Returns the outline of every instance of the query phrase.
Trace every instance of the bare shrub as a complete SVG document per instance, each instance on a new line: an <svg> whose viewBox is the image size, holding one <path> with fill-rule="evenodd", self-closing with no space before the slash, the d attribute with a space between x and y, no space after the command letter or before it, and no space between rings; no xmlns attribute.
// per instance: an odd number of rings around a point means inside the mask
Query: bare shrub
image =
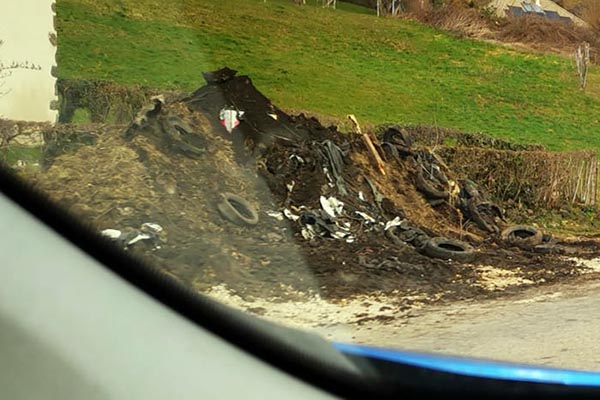
<svg viewBox="0 0 600 400"><path fill-rule="evenodd" d="M414 18L435 28L449 32L459 37L480 38L487 37L490 33L489 22L477 9L454 5L452 2L438 7L428 7L419 9L415 9L410 13Z"/></svg>
<svg viewBox="0 0 600 400"><path fill-rule="evenodd" d="M572 24L567 24L560 22L534 16L523 16L517 17L507 18L499 28L495 35L499 39L505 41L524 43L542 50L571 49L576 48L581 42L589 42L592 47L598 47L598 35L589 29Z"/></svg>
<svg viewBox="0 0 600 400"><path fill-rule="evenodd" d="M597 1L591 1L587 3L582 7L584 9L581 11L582 19L583 19L590 24L590 25L595 31L600 32L600 2L596 0Z"/></svg>
<svg viewBox="0 0 600 400"><path fill-rule="evenodd" d="M539 151L512 151L478 148L453 147L438 149L440 154L453 171L482 185L494 198L503 202L519 203L529 208L558 208L571 205L595 205L597 194L598 160L596 151L562 152L558 153Z"/></svg>
<svg viewBox="0 0 600 400"><path fill-rule="evenodd" d="M594 0L581 7L581 13L586 13L584 18L591 24L591 28L530 15L517 17L499 18L487 8L481 0L440 0L435 4L430 0L405 0L403 4L406 12L403 17L413 19L438 29L446 31L461 38L488 39L511 43L518 43L540 51L547 51L571 55L582 42L590 42L591 58L592 63L600 62L595 56L600 49L600 5L600 1Z"/></svg>

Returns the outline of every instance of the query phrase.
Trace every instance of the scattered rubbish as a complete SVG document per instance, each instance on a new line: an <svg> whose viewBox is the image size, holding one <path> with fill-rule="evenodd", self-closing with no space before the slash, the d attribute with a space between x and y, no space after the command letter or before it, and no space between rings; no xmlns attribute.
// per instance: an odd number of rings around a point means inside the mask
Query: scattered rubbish
<svg viewBox="0 0 600 400"><path fill-rule="evenodd" d="M404 220L397 222L395 217L390 224L387 229L384 229L387 238L388 238L393 242L398 245L410 244L418 249L422 249L430 238L430 236L421 229L410 225L408 221Z"/></svg>
<svg viewBox="0 0 600 400"><path fill-rule="evenodd" d="M120 236L121 238L122 233L120 230L114 229L106 229L101 232L101 234L104 236L111 239L115 240L119 239Z"/></svg>
<svg viewBox="0 0 600 400"><path fill-rule="evenodd" d="M335 223L331 218L327 217L323 218L320 212L308 211L303 214L300 219L300 223L306 227L310 232L320 236L331 236L339 229Z"/></svg>
<svg viewBox="0 0 600 400"><path fill-rule="evenodd" d="M304 164L305 162L305 160L301 157L295 154L293 154L288 158L291 160L293 160L299 163L300 164Z"/></svg>
<svg viewBox="0 0 600 400"><path fill-rule="evenodd" d="M454 174L435 153L422 146L420 131L400 127L386 130L380 145L370 136L348 135L334 127L325 127L312 117L287 115L256 89L248 77L236 77L233 72L219 71L206 75L209 84L183 99L168 103L156 98L138 121L144 127L132 128L129 136L115 128L97 136L98 149L86 145L64 157L54 158L57 167L49 168L37 184L51 195L108 228L101 232L124 248L142 252L170 273L194 283L198 290L205 290L221 279L233 290L259 296L266 293L285 296L289 287L303 291L310 285L299 272L311 271L325 294L334 298L347 298L357 293L383 292L403 295L414 292L425 298L436 299L446 296L461 298L481 294L474 268L453 265L442 260L470 261L471 250L465 243L438 239L442 234L477 244L482 260L502 266L522 276L552 279L577 270L559 258L544 255L558 252L562 247L537 243L524 251L500 244L518 242L537 235L514 230L504 234L505 242L494 241L508 224L503 218L503 210L491 201L484 187L460 178L477 174ZM94 174L83 174L81 165L96 165ZM217 116L232 135L225 141ZM235 188L234 194L213 192L219 187ZM176 181L175 197L163 189ZM378 155L386 164L382 166L372 161ZM519 210L504 202L511 214ZM229 228L239 225L252 229ZM142 226L130 226L134 220ZM260 214L265 223L258 223Z"/></svg>
<svg viewBox="0 0 600 400"><path fill-rule="evenodd" d="M359 211L355 211L356 214L360 216L366 221L370 223L376 223L376 221L374 218L367 214L363 212Z"/></svg>
<svg viewBox="0 0 600 400"><path fill-rule="evenodd" d="M125 241L126 245L132 245L142 240L145 240L152 239L152 236L148 234L139 232L137 231L132 231L126 236Z"/></svg>
<svg viewBox="0 0 600 400"><path fill-rule="evenodd" d="M295 186L295 181L292 180L291 183L287 184L286 187L289 193L290 191L290 194L293 190Z"/></svg>
<svg viewBox="0 0 600 400"><path fill-rule="evenodd" d="M449 188L450 200L452 204L456 203L461 191L459 184L453 180L449 180Z"/></svg>
<svg viewBox="0 0 600 400"><path fill-rule="evenodd" d="M283 210L283 212L284 216L288 219L295 222L296 221L300 219L300 216L297 215L293 213L288 209L287 208Z"/></svg>
<svg viewBox="0 0 600 400"><path fill-rule="evenodd" d="M328 182L328 186L332 188L335 187L335 182L329 171L327 167L323 167L323 173L324 173L326 177ZM340 195L342 191L341 191L338 187L338 190L340 190ZM343 187L345 187L344 186L340 186ZM345 190L345 189L346 188L342 189ZM343 181L342 184L343 185Z"/></svg>
<svg viewBox="0 0 600 400"><path fill-rule="evenodd" d="M282 212L276 211L266 211L265 213L269 216L278 220L279 221L283 221L284 219L284 215Z"/></svg>
<svg viewBox="0 0 600 400"><path fill-rule="evenodd" d="M293 214L288 209L284 209L284 215L293 221L297 221L301 226L300 232L302 237L306 240L313 240L319 237L330 238L347 241L349 244L356 239L351 230L352 226L351 222L343 222L339 220L343 210L343 203L333 197L327 198L321 196L320 200L323 210L309 210L305 207L301 207L302 211L301 217Z"/></svg>
<svg viewBox="0 0 600 400"><path fill-rule="evenodd" d="M257 225L259 218L256 210L246 199L232 193L221 193L221 200L217 205L217 207L222 216L229 221L238 225Z"/></svg>
<svg viewBox="0 0 600 400"><path fill-rule="evenodd" d="M221 123L226 129L230 133L240 124L240 120L244 117L244 111L239 111L232 108L227 107L220 110L219 116Z"/></svg>
<svg viewBox="0 0 600 400"><path fill-rule="evenodd" d="M393 219L393 220L386 222L384 227L384 231L386 231L391 228L396 227L401 225L403 220L399 217L398 216Z"/></svg>
<svg viewBox="0 0 600 400"><path fill-rule="evenodd" d="M344 164L344 152L335 143L330 140L325 140L322 144L323 148L322 152L324 156L328 161L332 173L335 178L335 181L329 177L330 181L336 184L341 195L344 196L348 194L343 176ZM324 170L328 176L329 171L325 166Z"/></svg>
<svg viewBox="0 0 600 400"><path fill-rule="evenodd" d="M105 229L101 231L102 235L116 242L117 242L125 248L127 248L141 241L150 240L153 244L153 248L161 248L158 245L161 239L159 234L163 232L163 228L158 224L152 223L143 223L139 229L128 227L122 230L114 229Z"/></svg>
<svg viewBox="0 0 600 400"><path fill-rule="evenodd" d="M163 231L163 228L159 224L146 222L147 223L143 223L141 226L142 231L151 231L157 233L159 233Z"/></svg>
<svg viewBox="0 0 600 400"><path fill-rule="evenodd" d="M325 198L324 196L320 196L320 203L323 209L327 214L333 218L339 217L342 213L344 204L334 197Z"/></svg>
<svg viewBox="0 0 600 400"><path fill-rule="evenodd" d="M317 235L314 230L313 226L311 225L306 225L308 226L302 228L301 233L302 237L306 240L310 240L314 239Z"/></svg>

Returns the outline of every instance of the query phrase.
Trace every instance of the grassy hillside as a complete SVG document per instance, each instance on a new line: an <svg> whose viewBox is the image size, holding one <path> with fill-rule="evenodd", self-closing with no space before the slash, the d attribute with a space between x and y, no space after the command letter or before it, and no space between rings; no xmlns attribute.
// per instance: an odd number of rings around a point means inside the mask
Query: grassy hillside
<svg viewBox="0 0 600 400"><path fill-rule="evenodd" d="M595 67L590 71L589 89L585 94L578 90L578 79L573 61L558 56L523 53L490 44L458 39L408 21L377 18L368 10L343 3L337 11L314 6L314 0L302 8L286 0L58 0L59 76L73 78L103 78L126 84L143 84L162 88L173 87L192 89L202 84L201 71L228 66L252 77L256 85L279 106L337 116L354 113L364 122L379 123L433 124L470 131L480 131L521 142L540 142L552 149L600 148L600 70Z"/></svg>

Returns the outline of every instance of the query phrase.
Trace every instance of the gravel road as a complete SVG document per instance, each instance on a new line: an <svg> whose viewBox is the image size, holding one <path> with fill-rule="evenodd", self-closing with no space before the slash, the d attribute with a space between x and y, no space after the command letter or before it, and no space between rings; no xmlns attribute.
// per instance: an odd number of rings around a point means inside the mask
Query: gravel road
<svg viewBox="0 0 600 400"><path fill-rule="evenodd" d="M581 282L526 290L517 296L496 300L472 302L461 302L442 307L426 307L410 313L408 317L391 323L371 322L359 326L339 325L317 329L322 335L332 340L466 356L582 370L600 370L600 280L589 278Z"/></svg>

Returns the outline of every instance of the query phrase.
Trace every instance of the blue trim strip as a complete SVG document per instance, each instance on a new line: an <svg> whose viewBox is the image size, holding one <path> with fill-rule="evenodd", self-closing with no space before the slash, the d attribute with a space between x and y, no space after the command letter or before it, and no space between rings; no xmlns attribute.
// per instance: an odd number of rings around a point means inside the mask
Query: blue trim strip
<svg viewBox="0 0 600 400"><path fill-rule="evenodd" d="M572 386L591 386L600 387L600 372L569 370L499 362L414 352L395 350L341 343L333 343L334 347L343 353L360 356L390 361L396 363L417 366L447 372L470 376L507 380L567 385Z"/></svg>

